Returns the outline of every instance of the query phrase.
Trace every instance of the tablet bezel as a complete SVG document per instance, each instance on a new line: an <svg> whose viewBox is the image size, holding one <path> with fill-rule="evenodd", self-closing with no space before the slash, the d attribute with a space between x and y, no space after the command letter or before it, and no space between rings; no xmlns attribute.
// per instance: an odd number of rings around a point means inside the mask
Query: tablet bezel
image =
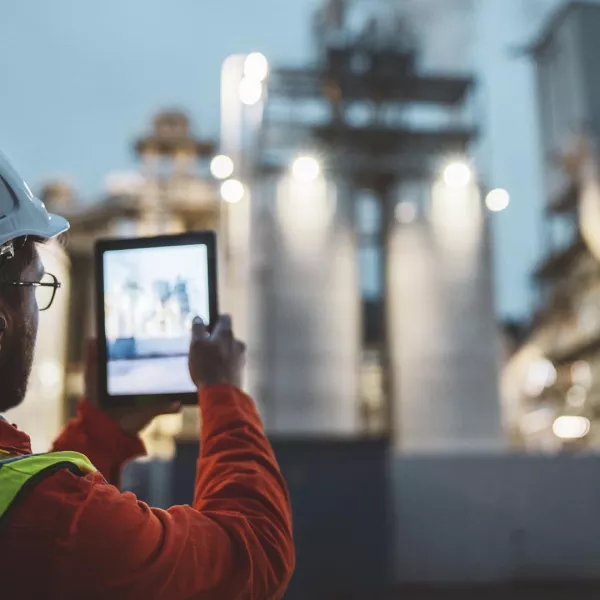
<svg viewBox="0 0 600 600"><path fill-rule="evenodd" d="M108 394L107 365L108 354L105 325L104 278L104 253L108 251L188 245L205 245L207 249L210 326L214 325L218 317L217 260L216 235L211 231L201 231L172 235L163 235L154 237L101 239L96 242L94 255L95 273L96 326L98 346L98 384L99 402L102 407L111 408L127 408L177 402L187 405L197 404L197 392L181 393L126 395L112 395Z"/></svg>

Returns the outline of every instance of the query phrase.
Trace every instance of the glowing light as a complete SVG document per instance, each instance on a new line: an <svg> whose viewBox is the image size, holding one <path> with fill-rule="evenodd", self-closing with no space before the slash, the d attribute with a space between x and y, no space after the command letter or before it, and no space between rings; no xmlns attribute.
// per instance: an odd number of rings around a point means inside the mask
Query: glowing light
<svg viewBox="0 0 600 600"><path fill-rule="evenodd" d="M566 397L566 401L568 405L574 408L580 408L584 406L586 401L587 395L587 390L583 386L577 385L573 385L567 392Z"/></svg>
<svg viewBox="0 0 600 600"><path fill-rule="evenodd" d="M571 368L571 376L573 384L585 388L586 390L591 388L593 381L592 371L590 365L585 361L576 361Z"/></svg>
<svg viewBox="0 0 600 600"><path fill-rule="evenodd" d="M317 265L322 259L322 253L326 251L326 246L331 224L335 214L338 200L337 190L322 177L311 183L299 182L290 176L281 178L277 186L277 220L281 233L281 240L290 256L295 260L308 261L315 261Z"/></svg>
<svg viewBox="0 0 600 600"><path fill-rule="evenodd" d="M222 199L227 202L232 204L240 202L245 196L245 190L244 185L239 181L234 179L230 179L223 182L220 190Z"/></svg>
<svg viewBox="0 0 600 600"><path fill-rule="evenodd" d="M259 82L263 82L267 78L269 71L269 64L267 58L261 53L255 52L248 55L244 64L244 76L249 79Z"/></svg>
<svg viewBox="0 0 600 600"><path fill-rule="evenodd" d="M555 418L555 410L549 407L545 407L534 411L523 416L520 423L520 430L525 435L534 435L550 428Z"/></svg>
<svg viewBox="0 0 600 600"><path fill-rule="evenodd" d="M182 414L175 414L173 415L163 415L158 418L156 422L156 429L159 434L166 437L171 438L181 433L182 429Z"/></svg>
<svg viewBox="0 0 600 600"><path fill-rule="evenodd" d="M493 190L489 192L485 200L486 205L489 210L493 212L500 212L505 210L509 206L510 202L510 196L508 192L504 189L499 188Z"/></svg>
<svg viewBox="0 0 600 600"><path fill-rule="evenodd" d="M548 359L542 358L534 362L530 367L525 384L525 393L531 397L537 397L548 387L550 387L556 383L557 373L553 364Z"/></svg>
<svg viewBox="0 0 600 600"><path fill-rule="evenodd" d="M239 96L242 103L248 106L256 105L262 99L263 91L263 86L261 82L255 79L244 77L240 83L239 90Z"/></svg>
<svg viewBox="0 0 600 600"><path fill-rule="evenodd" d="M217 179L223 180L229 178L233 174L234 170L234 165L233 160L229 157L225 155L218 155L213 158L210 165L210 169L213 176Z"/></svg>
<svg viewBox="0 0 600 600"><path fill-rule="evenodd" d="M63 380L63 369L61 364L56 361L47 360L40 364L38 369L39 371L39 379L45 389L51 389L55 391L61 384Z"/></svg>
<svg viewBox="0 0 600 600"><path fill-rule="evenodd" d="M396 205L395 210L395 217L398 222L402 224L409 224L415 221L417 214L417 208L413 203L409 202L401 202Z"/></svg>
<svg viewBox="0 0 600 600"><path fill-rule="evenodd" d="M442 180L437 180L432 187L431 202L429 213L433 237L448 256L452 256L449 266L457 277L471 277L470 271L473 263L480 252L480 246L483 229L482 223L483 211L479 190L474 186L469 186L465 188L451 188Z"/></svg>
<svg viewBox="0 0 600 600"><path fill-rule="evenodd" d="M469 185L472 180L473 176L472 170L468 164L464 162L453 162L446 166L443 173L443 178L446 185L452 188L463 188Z"/></svg>
<svg viewBox="0 0 600 600"><path fill-rule="evenodd" d="M321 169L318 161L312 157L306 156L304 157L300 157L295 160L292 166L292 174L295 180L304 183L310 183L316 181L320 175Z"/></svg>
<svg viewBox="0 0 600 600"><path fill-rule="evenodd" d="M574 440L583 438L589 433L591 426L589 419L579 416L561 416L554 421L553 428L553 433L559 438L567 440Z"/></svg>

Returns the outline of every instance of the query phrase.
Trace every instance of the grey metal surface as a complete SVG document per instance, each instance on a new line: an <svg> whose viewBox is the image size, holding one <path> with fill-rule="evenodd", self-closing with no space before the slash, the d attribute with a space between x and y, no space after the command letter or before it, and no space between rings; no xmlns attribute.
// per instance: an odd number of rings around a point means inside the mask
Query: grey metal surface
<svg viewBox="0 0 600 600"><path fill-rule="evenodd" d="M323 182L314 187L299 186L299 197L283 181L271 180L262 186L261 225L252 243L262 260L252 274L254 305L258 310L251 336L258 350L252 387L258 398L268 430L279 433L335 432L356 433L358 425L358 380L360 325L356 251L353 232L350 225L351 211L348 200L335 185Z"/></svg>
<svg viewBox="0 0 600 600"><path fill-rule="evenodd" d="M396 455L391 464L396 552L392 567L397 582L441 583L492 583L516 581L562 581L600 579L600 478L600 459L596 456L543 456L516 454L471 456L456 454L452 456L409 457Z"/></svg>
<svg viewBox="0 0 600 600"><path fill-rule="evenodd" d="M498 392L498 374L499 354L492 294L492 278L487 228L480 211L476 190L471 190L473 205L473 212L460 217L460 208L452 206L453 202L463 201L463 197L443 199L442 213L436 217L431 203L421 206L422 218L407 226L396 225L391 234L388 268L390 272L389 300L392 362L396 380L394 399L395 427L398 446L408 452L432 452L475 451L503 447Z"/></svg>

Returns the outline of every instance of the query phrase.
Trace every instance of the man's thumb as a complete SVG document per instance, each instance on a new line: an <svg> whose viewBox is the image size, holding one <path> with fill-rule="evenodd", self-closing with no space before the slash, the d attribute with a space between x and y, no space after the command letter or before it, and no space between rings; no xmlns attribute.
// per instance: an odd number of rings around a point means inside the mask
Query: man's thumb
<svg viewBox="0 0 600 600"><path fill-rule="evenodd" d="M194 317L192 324L192 340L201 340L207 338L208 334L206 327L203 321L200 317Z"/></svg>

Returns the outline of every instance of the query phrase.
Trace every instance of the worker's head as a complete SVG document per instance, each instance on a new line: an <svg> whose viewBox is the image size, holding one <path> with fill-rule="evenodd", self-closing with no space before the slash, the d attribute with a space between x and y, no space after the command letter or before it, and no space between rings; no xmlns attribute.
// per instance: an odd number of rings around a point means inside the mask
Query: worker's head
<svg viewBox="0 0 600 600"><path fill-rule="evenodd" d="M35 341L37 336L39 307L36 298L36 286L22 284L40 282L44 273L35 242L31 239L21 238L14 241L14 257L0 257L0 412L15 407L24 399L33 360Z"/></svg>
<svg viewBox="0 0 600 600"><path fill-rule="evenodd" d="M39 292L50 292L52 299L57 286L56 280L42 281L44 271L36 247L37 242L53 238L67 230L69 226L65 219L49 213L43 203L32 194L27 185L12 168L4 156L0 152L0 412L18 405L24 398L32 364L34 347L37 334L39 310L47 307L38 305ZM37 286L41 281L45 286Z"/></svg>

